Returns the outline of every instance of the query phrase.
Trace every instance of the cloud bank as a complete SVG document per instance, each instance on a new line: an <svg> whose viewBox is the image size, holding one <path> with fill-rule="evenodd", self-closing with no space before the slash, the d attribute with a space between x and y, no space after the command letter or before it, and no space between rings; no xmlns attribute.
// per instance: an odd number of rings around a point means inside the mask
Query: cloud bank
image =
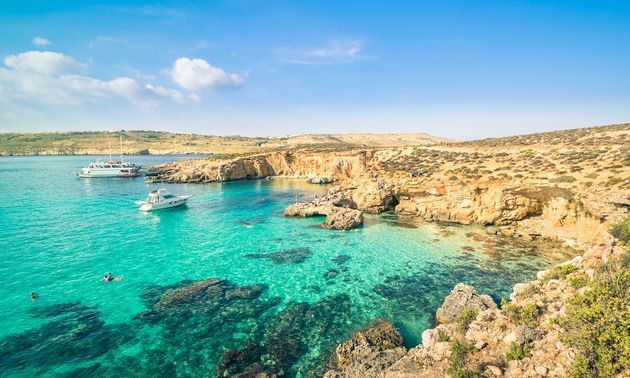
<svg viewBox="0 0 630 378"><path fill-rule="evenodd" d="M150 84L143 84L132 78L124 76L115 78L111 80L102 80L85 74L89 69L88 65L77 61L73 58L58 52L44 51L29 51L14 55L9 55L4 60L5 67L0 69L0 101L18 101L39 102L49 104L80 104L86 102L94 102L103 98L123 98L142 108L152 108L158 106L161 100L167 99L180 104L188 101L197 102L201 99L195 94L184 94L177 90Z"/></svg>

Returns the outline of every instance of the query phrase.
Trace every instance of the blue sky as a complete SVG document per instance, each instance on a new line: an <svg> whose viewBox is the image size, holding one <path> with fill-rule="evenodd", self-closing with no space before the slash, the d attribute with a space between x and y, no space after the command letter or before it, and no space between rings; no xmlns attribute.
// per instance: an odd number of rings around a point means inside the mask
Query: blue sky
<svg viewBox="0 0 630 378"><path fill-rule="evenodd" d="M275 135L334 132L423 132L460 139L466 139L630 121L630 2L626 1L266 1L165 1L159 2L47 1L4 0L0 20L0 131L149 129L229 135Z"/></svg>

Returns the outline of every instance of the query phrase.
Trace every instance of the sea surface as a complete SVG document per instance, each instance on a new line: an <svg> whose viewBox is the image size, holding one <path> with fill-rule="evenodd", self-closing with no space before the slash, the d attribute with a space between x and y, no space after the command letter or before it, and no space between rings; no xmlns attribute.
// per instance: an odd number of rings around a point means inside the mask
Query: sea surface
<svg viewBox="0 0 630 378"><path fill-rule="evenodd" d="M285 218L282 210L296 199L324 194L328 188L293 179L252 180L209 184L163 184L175 194L194 194L185 207L150 213L139 212L133 201L145 198L148 191L157 187L146 185L142 178L114 179L78 179L73 172L91 161L89 156L0 157L0 376L213 376L218 365L222 374L229 375L243 369L235 360L291 376L319 376L334 346L379 316L393 321L401 331L408 347L419 343L421 332L432 325L434 312L456 283L465 282L498 301L509 294L512 284L533 278L537 271L575 256L577 252L549 242L530 242L487 235L482 228L420 222L388 213L367 216L365 227L349 232L320 229L321 218ZM146 166L191 156L142 156L129 159ZM125 277L121 282L100 282L107 272ZM230 349L240 350L239 359L224 355ZM36 292L39 297L32 301L30 292ZM214 277L223 281L203 281Z"/></svg>

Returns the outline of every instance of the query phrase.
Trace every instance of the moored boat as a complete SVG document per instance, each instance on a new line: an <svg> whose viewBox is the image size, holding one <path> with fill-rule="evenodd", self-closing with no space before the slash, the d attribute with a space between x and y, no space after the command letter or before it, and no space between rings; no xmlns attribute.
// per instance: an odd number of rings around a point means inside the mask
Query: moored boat
<svg viewBox="0 0 630 378"><path fill-rule="evenodd" d="M180 206L186 203L186 202L191 196L190 195L178 196L172 194L165 189L162 188L149 192L147 199L144 201L139 200L134 203L140 205L139 211L151 211L165 209Z"/></svg>
<svg viewBox="0 0 630 378"><path fill-rule="evenodd" d="M91 163L86 167L80 169L75 173L81 178L105 178L118 177L122 178L129 177L137 177L142 175L140 172L141 167L131 162L126 162L123 160L122 141L122 136L120 142L120 161L113 161L111 151L111 142L110 145L109 161L105 162L97 161Z"/></svg>

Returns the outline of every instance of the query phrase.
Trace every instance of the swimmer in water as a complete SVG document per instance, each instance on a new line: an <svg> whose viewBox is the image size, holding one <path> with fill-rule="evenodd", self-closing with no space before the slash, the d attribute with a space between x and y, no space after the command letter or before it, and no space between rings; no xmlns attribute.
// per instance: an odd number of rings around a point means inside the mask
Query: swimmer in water
<svg viewBox="0 0 630 378"><path fill-rule="evenodd" d="M38 294L36 292L32 292L31 294L31 298L32 300L36 300L38 298Z"/></svg>
<svg viewBox="0 0 630 378"><path fill-rule="evenodd" d="M102 282L119 281L121 281L124 277L123 275L114 277L113 278L112 273L109 273L102 278Z"/></svg>

